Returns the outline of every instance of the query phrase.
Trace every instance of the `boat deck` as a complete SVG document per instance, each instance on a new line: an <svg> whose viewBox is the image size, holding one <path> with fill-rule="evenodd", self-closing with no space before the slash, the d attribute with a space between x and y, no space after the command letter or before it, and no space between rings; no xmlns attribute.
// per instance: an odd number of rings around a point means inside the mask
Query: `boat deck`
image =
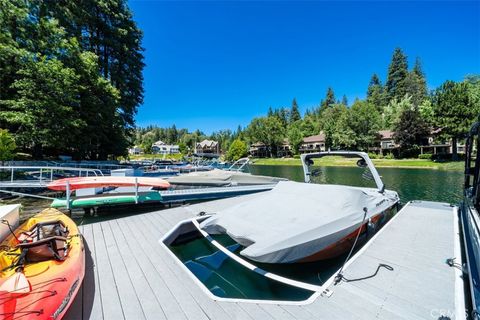
<svg viewBox="0 0 480 320"><path fill-rule="evenodd" d="M160 191L162 198L162 202L167 204L172 203L190 201L202 201L216 199L226 198L271 190L276 184L262 184L260 185L254 185L219 187L207 187L186 189L170 190Z"/></svg>
<svg viewBox="0 0 480 320"><path fill-rule="evenodd" d="M294 319L448 319L441 316L458 319L464 316L463 289L460 270L447 264L446 259L457 257L456 262L460 263L458 224L454 209L447 204L428 202L413 202L408 204L365 246L355 254L345 268L344 276L352 281L328 286L329 294L320 295L311 303L299 305L214 301L200 288L159 242L160 238L177 223L201 211L218 209L258 195L240 197L159 211L81 226L86 246L86 273L83 286L65 319ZM393 270L381 267L374 276L379 263L389 265Z"/></svg>

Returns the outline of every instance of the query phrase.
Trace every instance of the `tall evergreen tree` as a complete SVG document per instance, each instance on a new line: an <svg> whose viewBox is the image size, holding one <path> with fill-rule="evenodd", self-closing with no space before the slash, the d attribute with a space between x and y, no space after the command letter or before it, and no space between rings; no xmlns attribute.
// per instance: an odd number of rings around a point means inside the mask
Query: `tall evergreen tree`
<svg viewBox="0 0 480 320"><path fill-rule="evenodd" d="M333 107L336 103L335 95L333 90L330 86L327 90L326 96L324 100L321 101L320 110L319 109L320 114L325 110L330 107Z"/></svg>
<svg viewBox="0 0 480 320"><path fill-rule="evenodd" d="M433 99L434 118L438 127L442 128L442 133L447 138L452 139L453 158L457 159L457 143L458 139L463 138L466 134L480 113L480 91L472 90L472 84L465 81L460 83L456 83L452 81L446 81L436 90Z"/></svg>
<svg viewBox="0 0 480 320"><path fill-rule="evenodd" d="M290 123L292 123L296 121L301 120L301 117L296 99L294 98L292 102L292 104L290 112Z"/></svg>
<svg viewBox="0 0 480 320"><path fill-rule="evenodd" d="M409 72L405 81L406 93L412 96L412 103L416 106L420 106L427 97L427 92L426 81L425 76L422 69L421 63L419 58L417 58L414 67L411 72Z"/></svg>
<svg viewBox="0 0 480 320"><path fill-rule="evenodd" d="M274 115L274 112L271 106L270 106L268 110L267 115L269 117Z"/></svg>
<svg viewBox="0 0 480 320"><path fill-rule="evenodd" d="M301 128L301 122L302 121L298 120L295 122L291 123L287 131L287 138L290 146L291 146L293 154L297 154L299 153L299 149L303 141L303 136Z"/></svg>
<svg viewBox="0 0 480 320"><path fill-rule="evenodd" d="M342 103L343 105L348 106L348 100L346 95L344 94L342 97L341 105Z"/></svg>
<svg viewBox="0 0 480 320"><path fill-rule="evenodd" d="M386 105L386 99L385 95L384 88L378 76L374 73L371 78L367 91L367 101L371 104L376 108L378 112L382 113L384 108Z"/></svg>
<svg viewBox="0 0 480 320"><path fill-rule="evenodd" d="M21 146L27 151L34 146L37 157L42 145L48 147L47 152L53 154L64 152L81 157L105 158L109 155L120 155L125 153L129 137L133 133L134 115L143 98L142 77L143 61L141 43L141 33L134 22L125 0L52 1L28 0L0 1L0 105L3 111L19 112L21 106L14 102L35 100L35 94L39 95L38 102L58 99L57 88L50 82L43 87L35 81L49 74L59 81L69 79L68 85L58 82L58 87L62 87L64 95L58 104L64 104L67 97L74 99L67 105L72 111L68 114L77 117L71 123L81 124L75 128L80 134L67 145L59 145L53 136L51 141L44 141L35 135L34 131L25 131L26 126L22 127L10 117L1 115L0 126L9 128L16 138L22 140ZM70 134L63 137L65 141L72 136L68 122L62 117L61 108L56 108L52 105L49 109L51 119L57 119L56 128L61 131L67 130ZM41 123L40 113L30 113L33 122ZM35 76L34 69L39 72ZM52 90L46 90L49 85Z"/></svg>
<svg viewBox="0 0 480 320"><path fill-rule="evenodd" d="M405 80L408 75L408 64L406 56L400 48L396 48L394 51L391 62L388 69L387 79L385 87L386 92L388 100L389 101L396 98L396 99L400 100L406 95Z"/></svg>

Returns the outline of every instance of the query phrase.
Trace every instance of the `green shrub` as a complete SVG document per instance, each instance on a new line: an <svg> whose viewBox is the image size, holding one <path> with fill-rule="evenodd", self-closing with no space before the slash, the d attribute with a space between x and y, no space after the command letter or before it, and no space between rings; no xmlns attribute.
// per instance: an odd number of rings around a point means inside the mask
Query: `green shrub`
<svg viewBox="0 0 480 320"><path fill-rule="evenodd" d="M294 157L292 158L296 159L300 159L300 155L298 154L296 154L292 156Z"/></svg>
<svg viewBox="0 0 480 320"><path fill-rule="evenodd" d="M228 151L225 156L225 160L226 159L230 161L236 161L245 156L248 154L248 150L247 146L245 142L239 139L235 139L230 145Z"/></svg>
<svg viewBox="0 0 480 320"><path fill-rule="evenodd" d="M8 161L13 159L16 146L15 141L12 135L8 131L4 129L0 129L0 162Z"/></svg>
<svg viewBox="0 0 480 320"><path fill-rule="evenodd" d="M394 159L395 158L393 154L391 153L389 153L385 155L384 158L385 159Z"/></svg>
<svg viewBox="0 0 480 320"><path fill-rule="evenodd" d="M418 157L419 159L432 160L433 155L431 154L422 154L418 155Z"/></svg>
<svg viewBox="0 0 480 320"><path fill-rule="evenodd" d="M370 159L380 159L380 158L379 154L369 152L368 155Z"/></svg>

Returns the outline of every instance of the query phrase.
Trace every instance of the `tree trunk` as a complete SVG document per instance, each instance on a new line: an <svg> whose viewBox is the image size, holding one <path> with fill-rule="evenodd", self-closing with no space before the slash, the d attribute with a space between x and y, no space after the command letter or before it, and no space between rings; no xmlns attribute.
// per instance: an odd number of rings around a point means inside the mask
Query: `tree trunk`
<svg viewBox="0 0 480 320"><path fill-rule="evenodd" d="M457 137L452 137L452 160L456 161L457 159L458 161L457 146Z"/></svg>
<svg viewBox="0 0 480 320"><path fill-rule="evenodd" d="M38 160L42 159L43 148L41 144L37 143L35 143L33 147L32 153L32 157L34 160Z"/></svg>

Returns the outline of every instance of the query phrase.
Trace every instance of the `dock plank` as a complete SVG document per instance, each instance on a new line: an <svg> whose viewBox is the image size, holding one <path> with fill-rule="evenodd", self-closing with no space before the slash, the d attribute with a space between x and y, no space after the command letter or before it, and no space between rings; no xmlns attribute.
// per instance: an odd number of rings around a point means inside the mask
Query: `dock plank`
<svg viewBox="0 0 480 320"><path fill-rule="evenodd" d="M124 264L127 273L135 291L134 292L139 302L144 315L146 319L167 319L156 297L155 292L153 292L145 275L142 271L138 264L138 261L135 254L132 252L124 235L118 224L118 220L112 220L108 222L111 229Z"/></svg>
<svg viewBox="0 0 480 320"><path fill-rule="evenodd" d="M93 234L93 225L86 225L82 227L82 232L85 248L85 275L83 283L82 299L83 315L84 319L98 320L103 319L102 305L98 275L95 246Z"/></svg>
<svg viewBox="0 0 480 320"><path fill-rule="evenodd" d="M254 319L263 319L267 320L268 319L272 320L275 319L266 309L260 308L258 304L250 303L243 303L239 306L244 310Z"/></svg>
<svg viewBox="0 0 480 320"><path fill-rule="evenodd" d="M159 274L154 266L142 249L142 247L138 241L138 237L132 233L124 221L120 221L118 224L123 233L126 237L131 236L128 244L135 253L135 257L138 261L140 267L144 275L148 275L148 281L150 286L154 292L154 296L160 304L163 311L167 319L186 319L186 316L164 279Z"/></svg>
<svg viewBox="0 0 480 320"><path fill-rule="evenodd" d="M278 305L276 304L259 304L260 309L261 308L270 314L274 319L279 320L285 320L292 319L295 317L294 316L283 309Z"/></svg>
<svg viewBox="0 0 480 320"><path fill-rule="evenodd" d="M125 319L145 319L138 295L136 293L128 272L120 253L121 249L116 242L108 221L101 223L101 225L109 259L113 269L115 270L114 274L114 278L118 293L122 306L122 308Z"/></svg>
<svg viewBox="0 0 480 320"><path fill-rule="evenodd" d="M92 224L93 232L93 238L95 246L95 252L97 271L98 273L99 291L102 302L102 311L104 319L125 319L123 308L117 289L117 285L115 282L114 271L112 268L108 255L108 250L105 241L102 228L100 223Z"/></svg>
<svg viewBox="0 0 480 320"><path fill-rule="evenodd" d="M151 237L147 236L148 232L143 225L141 229L140 227L139 218L134 221L130 219L126 219L125 222L130 229L132 233L136 235L140 245L151 262L170 290L172 294L178 302L188 319L208 319L208 316L204 313L202 309L194 299L190 291L185 288L184 285L166 265L163 258L159 256L156 252L159 248L154 246L154 242Z"/></svg>

